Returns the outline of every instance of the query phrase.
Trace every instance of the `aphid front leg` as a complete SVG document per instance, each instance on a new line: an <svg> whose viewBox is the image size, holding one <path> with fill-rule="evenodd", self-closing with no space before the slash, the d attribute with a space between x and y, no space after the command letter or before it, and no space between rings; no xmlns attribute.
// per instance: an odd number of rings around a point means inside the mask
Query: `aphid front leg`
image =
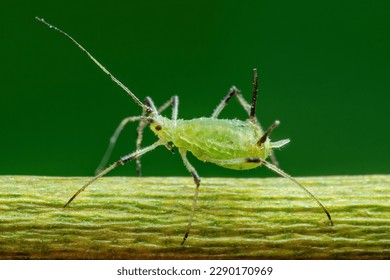
<svg viewBox="0 0 390 280"><path fill-rule="evenodd" d="M143 133L144 129L147 124L147 122L145 121L140 121L137 128L137 133L136 146L136 150L140 150L143 136ZM141 159L139 156L136 160L136 170L137 176L141 176L142 172L141 171ZM145 116L146 114L146 110L144 109L143 108L142 116Z"/></svg>
<svg viewBox="0 0 390 280"><path fill-rule="evenodd" d="M106 165L108 161L114 147L120 134L126 125L131 122L139 121L139 126L138 124L137 131L136 150L140 150L143 136L143 132L148 122L146 115L147 111L143 108L142 116L128 117L122 120L116 129L114 133L110 139L109 145L101 161L95 171L95 175L102 171ZM159 114L172 105L172 118L176 118L173 120L177 120L178 110L178 96L173 96L173 97L157 109L155 109L154 103L150 97L146 97L145 104L151 108L152 108L152 111L157 111ZM141 176L141 162L139 156L136 160L136 164L137 176Z"/></svg>
<svg viewBox="0 0 390 280"><path fill-rule="evenodd" d="M164 111L170 106L172 105L172 121L173 119L175 126L178 116L178 105L179 103L178 96L172 96L171 98L157 109L156 109L153 101L150 97L146 97L145 100L145 105L152 108L152 110L157 111L159 115L160 114ZM140 122L137 129L137 133L136 148L137 150L141 149L141 145L143 137L143 132L148 122L144 121L140 121ZM141 176L142 172L141 171L141 157L136 158L136 164L137 176ZM173 152L173 148L168 145L165 146L172 152ZM147 111L143 110L143 115L145 115Z"/></svg>
<svg viewBox="0 0 390 280"><path fill-rule="evenodd" d="M179 150L181 156L183 160L183 162L186 167L192 175L196 186L192 203L191 210L189 218L189 221L186 232L183 238L183 240L181 244L182 245L184 244L189 234L192 224L195 210L198 197L200 182L200 178L196 170L195 169L188 160L186 155L187 151L185 149L181 148Z"/></svg>
<svg viewBox="0 0 390 280"><path fill-rule="evenodd" d="M77 196L77 195L83 191L90 185L95 181L108 173L112 170L116 168L117 166L122 165L129 161L137 158L161 145L162 145L166 144L160 141L162 140L158 140L153 144L140 150L138 150L123 157L105 169L103 170L89 181L72 196L64 206L65 207L73 201Z"/></svg>
<svg viewBox="0 0 390 280"><path fill-rule="evenodd" d="M123 129L128 123L133 122L140 121L140 123L145 123L147 122L147 118L144 113L142 116L136 116L128 117L122 120L111 137L110 140L109 145L104 155L95 172L95 174L97 174L102 171L105 167L108 161L114 147L119 136Z"/></svg>

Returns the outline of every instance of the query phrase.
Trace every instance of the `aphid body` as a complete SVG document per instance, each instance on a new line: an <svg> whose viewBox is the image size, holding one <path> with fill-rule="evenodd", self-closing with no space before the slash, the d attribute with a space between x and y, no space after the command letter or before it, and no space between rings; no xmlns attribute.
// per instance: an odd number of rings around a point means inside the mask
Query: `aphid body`
<svg viewBox="0 0 390 280"><path fill-rule="evenodd" d="M81 192L85 190L89 185L115 168L131 160L136 160L138 174L140 174L141 166L140 157L159 146L164 146L173 152L173 146L177 147L185 166L192 175L195 183L195 190L188 225L182 243L186 240L190 231L194 215L200 184L200 177L195 169L188 160L186 155L188 151L200 160L206 162L210 162L225 168L240 170L251 169L263 165L278 174L294 182L310 196L325 212L331 224L333 225L329 212L314 195L296 180L279 168L273 153L273 148L279 148L288 143L289 139L271 142L269 136L273 129L279 125L279 121L276 121L264 132L255 115L256 103L258 92L258 78L256 68L254 71L252 100L251 105L246 101L236 87L232 87L228 93L215 109L210 117L206 117L187 120L178 119L178 97L174 96L164 104L157 108L150 97L146 97L144 103L116 78L73 38L63 31L41 19L36 19L63 34L80 48L103 71L131 97L142 109L142 115L125 118L120 124L111 138L109 146L98 168L96 175L73 195L64 206L65 208ZM138 129L138 135L135 151L121 158L111 165L105 168L108 159L119 135L123 128L130 122L139 122ZM245 121L234 119L218 119L219 115L234 95L250 117ZM141 147L143 131L148 123L158 139L154 144L146 147ZM164 110L172 105L172 119L160 115ZM269 156L273 163L266 161Z"/></svg>
<svg viewBox="0 0 390 280"><path fill-rule="evenodd" d="M209 118L200 118L189 120L179 120L175 123L164 117L155 118L155 123L151 124L152 131L163 141L172 142L174 146L189 151L201 161L214 163L225 168L240 170L255 168L261 164L260 162L254 162L226 163L223 161L244 158L259 158L266 159L271 152L271 143L268 138L262 145L256 145L263 133L260 127L254 123L248 120L247 121Z"/></svg>

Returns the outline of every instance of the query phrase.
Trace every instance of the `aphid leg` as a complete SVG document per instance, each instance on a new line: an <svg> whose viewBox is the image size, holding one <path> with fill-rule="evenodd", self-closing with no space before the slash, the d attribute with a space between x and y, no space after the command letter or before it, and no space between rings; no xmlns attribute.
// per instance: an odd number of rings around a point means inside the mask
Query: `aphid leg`
<svg viewBox="0 0 390 280"><path fill-rule="evenodd" d="M141 148L142 141L144 128L145 128L147 124L148 123L144 121L140 121L138 126L137 129L136 149L136 150L140 150ZM157 110L151 98L147 96L145 99L144 104L150 108L151 108L151 112L157 112ZM141 157L138 157L136 160L136 170L137 176L141 176L142 175L141 166ZM144 108L142 113L143 117L145 115L148 113Z"/></svg>
<svg viewBox="0 0 390 280"><path fill-rule="evenodd" d="M147 122L143 120L141 120L138 125L137 130L136 149L136 150L140 150L143 136L143 132L145 127L147 124ZM137 157L136 160L136 170L137 176L141 176L142 175L141 168L141 157ZM144 116L146 115L146 111L144 110L143 109L142 116Z"/></svg>
<svg viewBox="0 0 390 280"><path fill-rule="evenodd" d="M276 165L274 166L279 167L279 163L276 158L274 151L275 150L271 150L269 156L270 159L273 165Z"/></svg>
<svg viewBox="0 0 390 280"><path fill-rule="evenodd" d="M256 122L255 112L256 106L257 97L258 93L258 79L257 70L256 67L253 71L254 78L253 79L253 88L252 101L250 109L250 113L249 117L251 121Z"/></svg>
<svg viewBox="0 0 390 280"><path fill-rule="evenodd" d="M191 210L189 218L189 221L186 232L183 238L183 240L181 244L182 245L184 244L189 234L192 224L195 210L198 197L200 182L200 178L196 170L195 169L188 160L186 155L187 151L181 148L179 151L183 160L184 164L188 170L192 175L196 186L192 203Z"/></svg>
<svg viewBox="0 0 390 280"><path fill-rule="evenodd" d="M105 169L103 170L89 181L72 196L64 206L65 207L71 203L77 196L77 195L83 191L90 185L95 181L120 165L124 165L126 162L141 156L142 155L152 150L161 145L165 145L159 140L153 144L140 150L138 150L123 157L119 160Z"/></svg>
<svg viewBox="0 0 390 280"><path fill-rule="evenodd" d="M255 67L253 70L253 87L252 102L250 106L250 108L249 119L253 122L257 123L260 127L262 131L264 131L260 123L256 117L255 113L256 109L256 104L258 93L258 77L257 70ZM259 141L257 145L261 145L266 139L270 133L270 132L279 124L275 125L269 129L267 131ZM279 166L279 164L277 160L273 150L271 150L270 153L269 158L270 156L271 161L275 166ZM260 141L264 141L262 142L259 144Z"/></svg>
<svg viewBox="0 0 390 280"><path fill-rule="evenodd" d="M98 174L106 165L108 161L112 151L121 132L126 125L131 122L137 122L135 121L146 122L152 120L151 118L146 117L143 112L143 116L136 116L128 117L122 120L116 129L114 133L110 139L109 145L102 159L95 172L95 174Z"/></svg>
<svg viewBox="0 0 390 280"><path fill-rule="evenodd" d="M226 106L233 96L236 96L239 102L247 113L248 113L249 116L250 110L250 105L242 96L239 90L234 86L232 86L229 91L228 93L214 110L211 116L211 118L217 118L221 112Z"/></svg>
<svg viewBox="0 0 390 280"><path fill-rule="evenodd" d="M255 115L256 102L258 93L258 80L257 71L258 70L254 69L254 77L253 88L252 103L250 104L244 99L240 91L234 86L232 86L228 93L223 99L213 112L213 113L210 118L217 118L221 112L226 106L233 96L236 96L239 102L247 113L248 113L250 119L257 123L259 123Z"/></svg>
<svg viewBox="0 0 390 280"><path fill-rule="evenodd" d="M250 107L249 114L249 118L252 122L257 123L260 127L262 131L264 131L262 127L255 114L256 108L256 104L258 93L258 79L257 68L253 69L253 88L252 101L251 105L244 105ZM271 161L275 166L279 166L279 164L277 160L273 150L271 150L270 153L269 158L270 156ZM269 135L273 128L272 127L271 131L265 133L264 135ZM246 103L245 99L244 99L240 96L242 100L241 103L245 102ZM266 141L266 137L262 140Z"/></svg>
<svg viewBox="0 0 390 280"><path fill-rule="evenodd" d="M179 101L178 96L172 96L168 101L159 107L157 111L158 111L159 115L161 113L170 106L172 105L172 115L171 119L174 121L175 125L178 118L178 109Z"/></svg>
<svg viewBox="0 0 390 280"><path fill-rule="evenodd" d="M256 102L257 98L258 90L258 84L257 71L258 70L254 69L254 81L253 83L254 87L253 89L252 104L249 104L243 97L240 91L234 86L232 86L228 93L214 111L211 117L212 118L217 118L221 112L225 107L229 101L230 101L231 97L236 96L239 102L246 112L247 112L250 119L257 123L259 123L255 115Z"/></svg>
<svg viewBox="0 0 390 280"><path fill-rule="evenodd" d="M217 118L221 112L225 107L231 99L232 96L239 94L239 90L234 86L232 86L228 93L214 110L211 116L211 118ZM245 110L245 107L244 108Z"/></svg>
<svg viewBox="0 0 390 280"><path fill-rule="evenodd" d="M223 164L230 164L251 163L260 163L260 164L265 166L279 175L293 182L306 192L316 203L320 206L327 216L329 220L331 225L333 226L333 222L330 215L328 211L318 199L307 189L300 183L295 179L288 174L286 173L276 166L260 158L239 158L241 159L221 160L213 160L214 163Z"/></svg>
<svg viewBox="0 0 390 280"><path fill-rule="evenodd" d="M259 125L262 131L263 131L262 127L260 123L255 115L256 104L258 92L258 78L257 71L255 68L254 70L253 87L252 104L249 104L244 98L239 90L234 86L230 89L228 93L214 110L210 118L217 118L221 112L226 106L233 96L236 96L239 102L244 109L248 114L249 118ZM270 157L271 161L275 166L279 165L274 154L273 150L271 150Z"/></svg>
<svg viewBox="0 0 390 280"><path fill-rule="evenodd" d="M150 107L157 111L158 113L159 114L166 110L168 107L172 105L172 119L176 126L176 123L178 115L178 96L172 96L171 98L157 109L155 109L155 106L153 101L150 97L146 97L145 100L145 105ZM137 133L136 148L137 150L141 149L141 145L143 137L143 132L148 122L144 121L140 121L137 129ZM141 168L141 157L136 158L136 164L137 176L141 176L142 173ZM166 143L166 147L172 152L174 152L173 148L167 144ZM147 113L143 110L143 115Z"/></svg>

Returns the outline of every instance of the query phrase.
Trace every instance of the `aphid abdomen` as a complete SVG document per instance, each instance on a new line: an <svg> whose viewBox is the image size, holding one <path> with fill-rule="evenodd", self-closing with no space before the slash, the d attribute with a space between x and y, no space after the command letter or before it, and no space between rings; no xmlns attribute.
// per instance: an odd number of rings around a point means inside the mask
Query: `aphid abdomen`
<svg viewBox="0 0 390 280"><path fill-rule="evenodd" d="M184 148L189 151L200 160L214 163L230 169L250 169L259 166L259 163L221 164L217 160L224 160L253 157L257 157L266 158L270 151L268 141L266 145L260 147L256 144L261 135L261 131L259 127L247 121L204 118L189 120L178 120L174 135L175 135L171 140L175 146Z"/></svg>

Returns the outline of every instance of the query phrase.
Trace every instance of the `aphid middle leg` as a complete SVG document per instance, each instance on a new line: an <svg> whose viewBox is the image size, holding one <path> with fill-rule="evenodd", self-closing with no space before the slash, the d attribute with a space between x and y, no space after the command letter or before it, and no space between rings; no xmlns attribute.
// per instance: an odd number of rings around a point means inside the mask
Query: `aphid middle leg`
<svg viewBox="0 0 390 280"><path fill-rule="evenodd" d="M181 244L182 245L184 244L188 236L191 229L192 224L197 202L199 190L200 182L200 178L196 170L195 169L188 160L186 155L187 151L181 148L179 151L183 160L184 164L188 170L192 175L196 186L192 203L191 210L189 218L189 221L186 232L183 238L183 240Z"/></svg>
<svg viewBox="0 0 390 280"><path fill-rule="evenodd" d="M116 129L114 133L110 139L110 142L108 147L102 159L95 172L95 174L98 174L106 165L108 161L112 151L121 132L126 125L131 122L135 122L137 121L144 122L152 120L152 118L147 117L143 114L142 116L136 116L128 117L122 120Z"/></svg>
<svg viewBox="0 0 390 280"><path fill-rule="evenodd" d="M233 96L236 96L238 100L244 109L248 114L249 115L250 110L250 106L242 96L239 90L234 86L232 86L228 93L222 100L219 104L214 110L211 116L211 118L217 118L221 112L226 106Z"/></svg>
<svg viewBox="0 0 390 280"><path fill-rule="evenodd" d="M258 90L257 73L256 69L254 69L254 86L252 100L252 104L250 104L245 100L240 91L234 86L232 86L228 93L223 99L217 107L216 107L211 116L211 118L217 118L221 112L226 106L233 96L237 96L236 97L241 105L247 113L248 115L252 120L252 117L257 124L258 122L254 113L256 104Z"/></svg>

